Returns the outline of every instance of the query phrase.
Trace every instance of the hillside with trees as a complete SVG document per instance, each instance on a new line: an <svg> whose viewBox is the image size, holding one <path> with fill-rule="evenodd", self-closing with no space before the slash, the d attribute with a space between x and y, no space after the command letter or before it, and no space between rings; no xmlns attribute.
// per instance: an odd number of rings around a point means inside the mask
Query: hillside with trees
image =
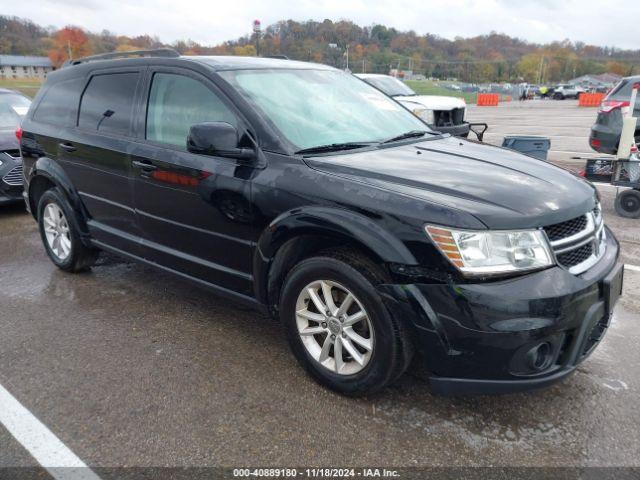
<svg viewBox="0 0 640 480"><path fill-rule="evenodd" d="M524 80L532 83L557 82L585 74L614 73L621 75L628 75L640 72L640 50L624 50L606 46L597 46L566 40L543 44L536 44L495 32L480 36L450 40L431 34L420 35L412 31L402 31L382 25L361 26L349 21L281 21L265 28L259 40L260 55L284 55L289 58L324 63L343 68L347 66L354 72L387 72L393 67L438 78L454 78L468 82L488 82ZM258 46L255 35L249 35L214 46L205 46L189 40L182 40L165 45L156 37L148 35L133 37L117 35L106 30L98 33L85 31L79 27L69 26L59 30L39 26L28 20L12 17L0 16L0 54L47 55L55 65L60 65L70 57L74 58L97 53L164 47L171 47L183 54L216 55L256 55Z"/></svg>

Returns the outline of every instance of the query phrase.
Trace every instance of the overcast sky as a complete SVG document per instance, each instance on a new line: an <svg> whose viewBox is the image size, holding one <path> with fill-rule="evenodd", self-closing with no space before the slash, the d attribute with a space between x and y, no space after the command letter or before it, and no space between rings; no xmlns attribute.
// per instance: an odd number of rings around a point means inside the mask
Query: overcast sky
<svg viewBox="0 0 640 480"><path fill-rule="evenodd" d="M93 31L109 30L115 33L133 36L141 34L157 35L163 42L191 39L208 46L239 37L249 32L253 19L260 19L264 27L281 19L308 20L349 19L363 26L377 23L403 30L411 29L420 34L429 32L448 38L465 37L488 33L493 30L535 42L569 39L604 46L636 49L640 47L637 37L637 22L640 17L640 2L595 0L413 0L224 0L0 0L0 14L26 17L41 25L60 27L71 24Z"/></svg>

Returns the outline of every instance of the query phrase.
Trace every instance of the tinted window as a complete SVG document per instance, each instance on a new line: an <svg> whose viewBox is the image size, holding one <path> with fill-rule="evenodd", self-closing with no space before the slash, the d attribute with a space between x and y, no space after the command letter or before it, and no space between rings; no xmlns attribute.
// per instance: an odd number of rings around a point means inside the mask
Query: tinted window
<svg viewBox="0 0 640 480"><path fill-rule="evenodd" d="M192 78L181 75L173 74L158 73L154 75L150 93L147 113L146 134L147 139L178 146L186 147L186 140L189 129L192 125L203 122L220 121L237 126L237 121L235 116L217 95L200 82Z"/></svg>
<svg viewBox="0 0 640 480"><path fill-rule="evenodd" d="M77 108L80 94L84 81L81 77L54 84L46 91L34 114L34 120L41 122L64 126L70 126L75 125L77 113Z"/></svg>
<svg viewBox="0 0 640 480"><path fill-rule="evenodd" d="M136 85L138 80L138 73L119 73L93 76L82 97L78 126L86 129L118 134L128 134L132 115Z"/></svg>

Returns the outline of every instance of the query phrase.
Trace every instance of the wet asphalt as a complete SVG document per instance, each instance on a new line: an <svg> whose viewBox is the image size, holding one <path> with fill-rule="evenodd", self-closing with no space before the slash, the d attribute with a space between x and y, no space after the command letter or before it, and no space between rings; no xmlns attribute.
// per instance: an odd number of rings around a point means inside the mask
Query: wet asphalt
<svg viewBox="0 0 640 480"><path fill-rule="evenodd" d="M96 467L131 466L477 466L639 466L640 424L640 272L627 271L624 296L617 307L611 328L598 348L567 381L538 392L490 397L441 397L432 395L423 380L410 373L380 395L359 399L344 398L318 386L297 366L276 323L260 314L196 288L178 278L106 255L91 272L73 275L57 270L45 255L34 220L19 206L0 209L0 383L88 465ZM604 216L623 241L623 261L636 264L640 242L640 222L621 219L612 214L612 189L603 189ZM0 426L0 467L35 465L33 458Z"/></svg>

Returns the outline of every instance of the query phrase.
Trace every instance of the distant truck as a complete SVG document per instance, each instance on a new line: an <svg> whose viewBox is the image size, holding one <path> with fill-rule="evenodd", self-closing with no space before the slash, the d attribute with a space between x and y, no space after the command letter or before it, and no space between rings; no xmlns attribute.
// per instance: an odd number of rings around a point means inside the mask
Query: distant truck
<svg viewBox="0 0 640 480"><path fill-rule="evenodd" d="M578 99L580 94L585 92L585 89L577 85L565 84L560 84L554 88L553 98L557 100L563 100L567 98L571 98Z"/></svg>
<svg viewBox="0 0 640 480"><path fill-rule="evenodd" d="M434 130L444 133L448 133L454 136L467 137L470 130L470 124L465 120L466 112L466 102L461 98L445 96L425 95L419 95L397 78L388 75L376 74L357 74L355 75L400 103L420 118Z"/></svg>

